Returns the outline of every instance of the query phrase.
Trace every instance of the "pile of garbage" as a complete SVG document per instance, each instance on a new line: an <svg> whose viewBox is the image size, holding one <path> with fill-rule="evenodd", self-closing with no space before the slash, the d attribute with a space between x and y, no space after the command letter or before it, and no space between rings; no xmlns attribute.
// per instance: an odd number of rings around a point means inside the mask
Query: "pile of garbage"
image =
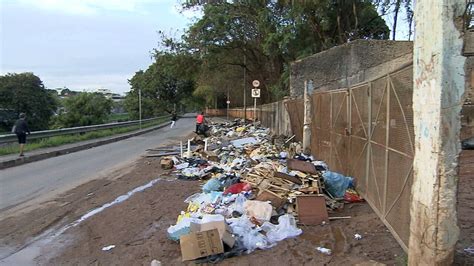
<svg viewBox="0 0 474 266"><path fill-rule="evenodd" d="M350 189L353 185L352 178L330 171L325 163L303 154L300 143L292 141L293 137L271 137L269 129L261 127L257 124L245 124L239 120L225 123L212 123L210 129L210 136L204 139L198 136L188 142L187 150L181 146L179 155L161 158L162 168L172 169L179 179L190 180L203 180L202 192L189 196L185 201L189 207L181 212L175 225L169 227L167 231L169 238L180 242L183 261L201 258L201 262L213 262L229 257L252 252L257 249L269 249L284 239L299 236L302 232L296 224L317 225L329 222L328 212L343 207L344 200L352 202L361 200L357 193Z"/></svg>

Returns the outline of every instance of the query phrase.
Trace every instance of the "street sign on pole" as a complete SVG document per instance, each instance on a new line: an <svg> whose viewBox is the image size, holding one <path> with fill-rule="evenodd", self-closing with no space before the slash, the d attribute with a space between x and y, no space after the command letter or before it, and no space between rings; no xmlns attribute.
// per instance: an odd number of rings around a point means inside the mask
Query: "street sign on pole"
<svg viewBox="0 0 474 266"><path fill-rule="evenodd" d="M253 80L252 83L253 86L257 88L258 86L259 88L260 82L257 80Z"/></svg>
<svg viewBox="0 0 474 266"><path fill-rule="evenodd" d="M230 104L230 101L229 100L225 103Z"/></svg>
<svg viewBox="0 0 474 266"><path fill-rule="evenodd" d="M255 98L260 98L260 89L255 88L253 89L252 90L252 97Z"/></svg>

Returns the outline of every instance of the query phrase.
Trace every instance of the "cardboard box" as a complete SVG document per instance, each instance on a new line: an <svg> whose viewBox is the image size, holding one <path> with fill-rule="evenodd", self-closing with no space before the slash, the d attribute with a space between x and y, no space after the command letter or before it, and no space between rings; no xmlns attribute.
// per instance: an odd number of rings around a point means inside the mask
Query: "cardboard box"
<svg viewBox="0 0 474 266"><path fill-rule="evenodd" d="M161 166L161 168L166 170L171 169L173 168L174 164L174 163L171 157L165 157L163 158L162 158L160 162Z"/></svg>
<svg viewBox="0 0 474 266"><path fill-rule="evenodd" d="M222 253L224 252L224 248L217 229L210 230L199 232L192 232L186 235L180 236L180 244L182 256L182 261L193 260L199 258Z"/></svg>
<svg viewBox="0 0 474 266"><path fill-rule="evenodd" d="M296 197L296 203L299 223L307 225L320 225L324 221L329 223L329 219L324 196L312 195L300 195Z"/></svg>
<svg viewBox="0 0 474 266"><path fill-rule="evenodd" d="M218 162L219 160L219 159L216 153L212 151L204 151L201 153L207 160L212 161Z"/></svg>
<svg viewBox="0 0 474 266"><path fill-rule="evenodd" d="M190 232L200 232L209 230L216 229L218 230L220 239L227 245L232 248L235 244L235 240L231 233L231 230L225 222L226 221L217 221L213 222L209 222L201 224L195 223L191 223L190 228Z"/></svg>

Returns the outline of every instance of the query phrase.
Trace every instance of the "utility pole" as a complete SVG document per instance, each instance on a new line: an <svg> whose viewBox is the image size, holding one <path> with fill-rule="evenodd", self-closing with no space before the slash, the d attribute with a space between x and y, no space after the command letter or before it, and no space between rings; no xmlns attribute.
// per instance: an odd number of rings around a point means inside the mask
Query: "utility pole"
<svg viewBox="0 0 474 266"><path fill-rule="evenodd" d="M229 114L230 100L229 89L227 86L227 100L226 102L227 106L226 104L227 108L227 113L226 111L227 116L227 120L229 120Z"/></svg>
<svg viewBox="0 0 474 266"><path fill-rule="evenodd" d="M245 46L244 49L244 65L243 82L243 103L244 117L244 121L246 121L246 61Z"/></svg>
<svg viewBox="0 0 474 266"><path fill-rule="evenodd" d="M408 265L452 265L455 251L455 245L459 236L456 207L457 193L458 156L460 152L460 113L463 103L463 96L465 88L465 58L462 54L463 41L462 34L462 18L465 8L466 0L417 0L415 10L415 30L413 68L414 72L413 115L415 138L415 152L413 170L412 198L410 212L411 217L408 253Z"/></svg>
<svg viewBox="0 0 474 266"><path fill-rule="evenodd" d="M304 116L303 137L303 152L306 154L311 154L311 124L312 116L311 109L312 111L311 104L311 95L312 89L310 92L310 85L307 79L304 82ZM312 82L311 85L312 87Z"/></svg>
<svg viewBox="0 0 474 266"><path fill-rule="evenodd" d="M141 130L142 128L142 107L141 92L141 88L139 88L139 126Z"/></svg>

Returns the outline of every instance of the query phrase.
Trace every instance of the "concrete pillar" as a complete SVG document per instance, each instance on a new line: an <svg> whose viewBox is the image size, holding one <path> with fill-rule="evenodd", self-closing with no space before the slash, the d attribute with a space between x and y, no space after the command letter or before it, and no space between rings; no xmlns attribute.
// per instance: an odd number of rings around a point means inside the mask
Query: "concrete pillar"
<svg viewBox="0 0 474 266"><path fill-rule="evenodd" d="M307 80L305 80L304 83L304 115L303 136L303 152L306 154L311 154L311 122L312 118L311 109L312 111L311 104L311 96L310 87Z"/></svg>
<svg viewBox="0 0 474 266"><path fill-rule="evenodd" d="M415 139L414 175L412 190L411 217L408 261L409 265L447 265L452 263L454 255L454 248L459 235L459 229L457 225L456 200L457 187L458 157L460 150L459 136L460 132L460 115L465 84L464 79L464 67L465 59L461 54L463 41L462 36L462 22L461 17L465 8L465 0L417 0L415 10L415 30L413 67L414 71L414 87L413 100Z"/></svg>

